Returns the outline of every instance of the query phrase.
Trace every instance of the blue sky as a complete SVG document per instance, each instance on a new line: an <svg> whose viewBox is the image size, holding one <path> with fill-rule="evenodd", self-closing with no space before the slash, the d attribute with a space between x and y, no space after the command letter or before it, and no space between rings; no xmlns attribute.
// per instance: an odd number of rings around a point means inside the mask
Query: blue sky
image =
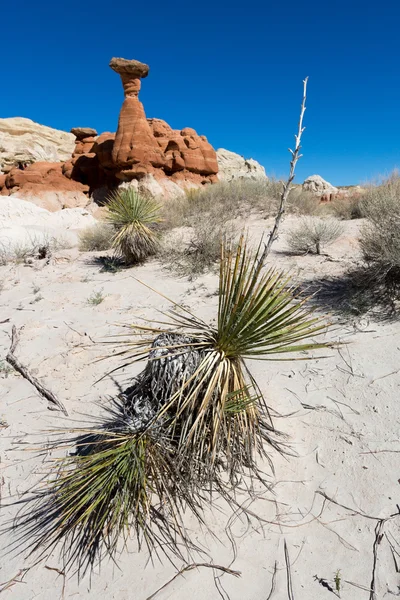
<svg viewBox="0 0 400 600"><path fill-rule="evenodd" d="M36 3L7 2L2 11L2 55L0 117L24 116L49 126L67 130L75 126L95 127L99 132L116 130L118 114L123 98L119 76L107 66L111 56L134 58L150 64L150 75L143 82L140 96L148 117L164 118L173 128L193 127L216 147L223 147L260 161L269 173L282 177L288 170L289 152L297 125L303 77L310 76L302 159L298 165L297 182L316 172L336 185L356 184L385 173L400 165L400 51L399 38L400 0L338 0L327 2L308 0L199 1L147 2L88 0L67 3L40 1Z"/></svg>

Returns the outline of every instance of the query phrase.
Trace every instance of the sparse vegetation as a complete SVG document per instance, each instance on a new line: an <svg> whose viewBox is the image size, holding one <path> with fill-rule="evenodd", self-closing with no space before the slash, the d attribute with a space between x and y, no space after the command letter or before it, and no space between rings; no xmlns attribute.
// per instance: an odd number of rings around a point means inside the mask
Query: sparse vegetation
<svg viewBox="0 0 400 600"><path fill-rule="evenodd" d="M108 203L108 211L106 219L115 229L111 244L117 255L123 258L127 265L139 263L157 252L159 245L156 227L161 222L161 206L152 198L140 195L133 187L121 188L112 194Z"/></svg>
<svg viewBox="0 0 400 600"><path fill-rule="evenodd" d="M96 306L100 304L104 301L105 297L103 293L103 289L101 289L101 290L94 292L88 297L87 302L90 305Z"/></svg>
<svg viewBox="0 0 400 600"><path fill-rule="evenodd" d="M311 253L321 254L321 249L337 240L343 232L343 227L341 223L335 219L329 218L324 219L315 217L303 218L300 223L291 230L287 236L287 242L291 252L300 254L312 252Z"/></svg>
<svg viewBox="0 0 400 600"><path fill-rule="evenodd" d="M236 236L239 228L235 220L247 216L252 212L262 212L263 216L270 216L276 210L282 183L275 180L261 179L239 179L228 182L222 182L196 190L191 190L185 197L169 201L165 205L165 215L163 228L169 230L164 237L161 255L161 259L178 274L192 277L202 273L216 265L220 255L220 242L223 235L232 240ZM187 227L180 239L174 236L171 241L170 230L176 227Z"/></svg>
<svg viewBox="0 0 400 600"><path fill-rule="evenodd" d="M336 218L343 220L349 220L362 218L364 215L363 211L362 194L354 194L344 197L340 197L335 199L328 205L326 205L327 210L333 214Z"/></svg>
<svg viewBox="0 0 400 600"><path fill-rule="evenodd" d="M312 216L321 215L324 211L324 205L320 203L320 198L314 194L302 190L301 186L297 186L292 189L289 195L287 203L286 213L301 216Z"/></svg>
<svg viewBox="0 0 400 600"><path fill-rule="evenodd" d="M79 247L80 250L89 252L96 251L104 251L110 249L112 244L112 239L115 232L113 227L106 223L99 223L91 227L87 228L80 232L79 236L80 240Z"/></svg>
<svg viewBox="0 0 400 600"><path fill-rule="evenodd" d="M370 186L362 199L362 209L367 221L361 232L360 243L364 258L373 270L377 278L381 281L385 280L389 283L400 282L400 174L395 172L378 186Z"/></svg>
<svg viewBox="0 0 400 600"><path fill-rule="evenodd" d="M72 244L66 239L58 238L41 235L39 237L31 236L26 241L20 242L0 242L0 266L10 263L22 264L26 263L30 263L36 260L48 259L55 252L59 250L70 248Z"/></svg>

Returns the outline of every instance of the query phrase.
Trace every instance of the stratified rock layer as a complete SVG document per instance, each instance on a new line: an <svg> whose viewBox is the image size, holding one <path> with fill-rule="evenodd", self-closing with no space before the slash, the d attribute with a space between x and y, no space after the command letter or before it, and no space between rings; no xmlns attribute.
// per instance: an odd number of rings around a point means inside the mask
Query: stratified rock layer
<svg viewBox="0 0 400 600"><path fill-rule="evenodd" d="M36 123L32 120L20 117L13 117L0 119L0 172L7 173L15 166L28 164L40 161L52 162L56 162L68 160L73 152L74 144L74 136L67 132L58 130Z"/></svg>

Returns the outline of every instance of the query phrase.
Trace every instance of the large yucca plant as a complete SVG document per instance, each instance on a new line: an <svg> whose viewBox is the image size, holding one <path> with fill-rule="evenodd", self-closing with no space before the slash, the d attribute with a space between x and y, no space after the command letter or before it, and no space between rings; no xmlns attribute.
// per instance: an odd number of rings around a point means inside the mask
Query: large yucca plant
<svg viewBox="0 0 400 600"><path fill-rule="evenodd" d="M158 323L165 328L134 326L138 333L144 330L151 335L132 342L134 349L129 360L140 360L145 357L157 360L166 356L151 358L153 336L168 333L170 342L163 350L170 352L170 376L176 379L179 372L179 388L171 393L153 419L152 425L162 418L171 442L176 448L177 460L188 468L190 481L212 482L221 470L228 472L231 483L237 479L238 473L252 472L259 475L256 459L257 454L267 456L266 443L280 449L265 398L246 364L244 359L283 360L286 355L326 347L309 339L326 331L326 325L304 307L305 300L298 299L289 277L272 269L265 269L261 261L261 244L255 255L250 252L243 235L235 248L229 241L222 244L220 270L218 319L215 327L201 320L188 310L176 305L168 314L169 320ZM166 375L158 383L159 387L165 386ZM183 331L185 338L180 340Z"/></svg>
<svg viewBox="0 0 400 600"><path fill-rule="evenodd" d="M134 264L142 261L148 257L155 254L158 248L158 239L154 228L161 220L160 212L161 207L155 200L148 196L142 196L132 187L119 189L111 195L108 204L108 212L105 219L113 225L116 231L112 239L112 246L117 254L122 257L127 264Z"/></svg>
<svg viewBox="0 0 400 600"><path fill-rule="evenodd" d="M201 524L204 501L210 502L215 490L237 509L235 490L243 485L251 494L253 480L267 483L256 456L269 459L269 449L286 450L272 423L267 402L246 363L245 359L284 360L287 355L325 347L312 339L327 328L304 307L286 275L264 267L260 260L261 248L252 256L243 235L236 247L225 241L221 248L218 318L215 325L211 325L174 303L168 314L155 323L130 327L127 339L121 341L120 356L126 358L125 363L147 359L146 367L119 399L106 422L74 440L77 454L62 461L58 471L45 490L40 491L33 509L30 501L16 522L20 532L17 544L28 539L33 550L51 551L59 542L67 565L74 563L81 570L90 567L106 553L114 557L120 538L125 541L132 527L140 544L145 543L150 550L181 553L183 548L193 548L182 523L186 508Z"/></svg>

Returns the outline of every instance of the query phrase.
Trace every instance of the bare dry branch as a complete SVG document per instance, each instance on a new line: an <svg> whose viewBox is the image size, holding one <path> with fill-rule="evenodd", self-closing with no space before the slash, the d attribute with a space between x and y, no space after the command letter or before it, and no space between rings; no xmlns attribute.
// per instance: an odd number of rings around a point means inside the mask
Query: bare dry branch
<svg viewBox="0 0 400 600"><path fill-rule="evenodd" d="M179 571L168 581L164 585L159 588L150 596L145 600L152 600L158 593L164 589L169 585L176 579L181 575L186 572L192 570L196 568L203 567L219 570L223 572L237 577L241 577L241 572L239 571L232 570L226 567L209 563L193 563L186 566Z"/></svg>
<svg viewBox="0 0 400 600"><path fill-rule="evenodd" d="M292 158L290 164L290 171L287 181L284 183L282 193L280 199L280 203L274 226L269 236L268 240L261 258L262 263L266 259L270 252L273 242L277 239L280 223L285 213L287 200L291 189L291 184L295 176L295 171L296 165L301 156L300 152L301 146L301 137L305 129L303 126L303 119L306 108L307 87L308 77L303 80L303 96L298 127L298 132L295 136L295 149L294 151L289 148Z"/></svg>
<svg viewBox="0 0 400 600"><path fill-rule="evenodd" d="M15 356L14 352L15 352L19 339L19 335L16 326L13 324L12 331L11 346L6 358L6 360L19 374L33 385L39 393L44 398L54 405L68 417L68 412L64 406L51 391L44 387L29 371Z"/></svg>

